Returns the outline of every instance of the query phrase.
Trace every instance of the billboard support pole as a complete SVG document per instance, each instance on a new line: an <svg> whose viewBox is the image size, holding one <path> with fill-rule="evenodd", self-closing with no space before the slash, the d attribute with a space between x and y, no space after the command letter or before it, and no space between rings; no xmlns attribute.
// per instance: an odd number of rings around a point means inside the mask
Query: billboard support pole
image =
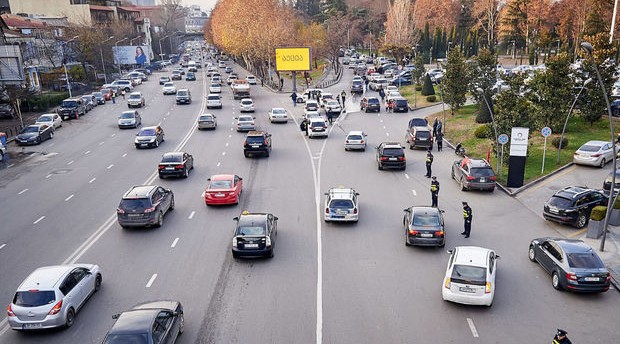
<svg viewBox="0 0 620 344"><path fill-rule="evenodd" d="M296 71L292 71L292 74L293 90L291 91L296 92L297 92L296 81L297 81L296 78Z"/></svg>

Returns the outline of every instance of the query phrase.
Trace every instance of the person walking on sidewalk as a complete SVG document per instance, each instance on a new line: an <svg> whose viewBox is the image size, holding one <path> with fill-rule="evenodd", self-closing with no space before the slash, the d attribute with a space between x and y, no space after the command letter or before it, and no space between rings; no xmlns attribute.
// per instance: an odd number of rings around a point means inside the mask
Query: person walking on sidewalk
<svg viewBox="0 0 620 344"><path fill-rule="evenodd" d="M467 202L463 201L462 203L463 207L464 226L464 230L461 234L461 235L465 235L465 238L469 238L471 229L471 224L473 215L472 214L472 210L469 206Z"/></svg>
<svg viewBox="0 0 620 344"><path fill-rule="evenodd" d="M294 107L296 106L297 102L297 95L294 91L291 95L291 98L293 102Z"/></svg>
<svg viewBox="0 0 620 344"><path fill-rule="evenodd" d="M426 172L425 177L430 178L431 178L432 170L432 165L434 157L429 149L427 152L426 161L425 160L426 168Z"/></svg>
<svg viewBox="0 0 620 344"><path fill-rule="evenodd" d="M432 201L432 207L438 207L438 195L440 187L440 185L438 181L437 180L436 176L433 176L432 179L430 188Z"/></svg>
<svg viewBox="0 0 620 344"><path fill-rule="evenodd" d="M439 152L442 151L443 143L443 133L440 131L438 131L436 137L437 149Z"/></svg>
<svg viewBox="0 0 620 344"><path fill-rule="evenodd" d="M343 90L340 95L341 95L342 102L342 106L344 110L345 104L346 94L345 90Z"/></svg>
<svg viewBox="0 0 620 344"><path fill-rule="evenodd" d="M436 136L437 132L438 123L438 119L436 116L435 118L432 125L433 135L434 136Z"/></svg>

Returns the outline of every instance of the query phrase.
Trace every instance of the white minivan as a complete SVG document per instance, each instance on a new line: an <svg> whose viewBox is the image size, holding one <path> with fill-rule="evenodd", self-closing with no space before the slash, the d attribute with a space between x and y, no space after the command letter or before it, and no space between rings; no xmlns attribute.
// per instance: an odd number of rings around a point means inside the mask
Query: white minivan
<svg viewBox="0 0 620 344"><path fill-rule="evenodd" d="M491 306L493 302L495 287L497 265L497 261L500 257L493 250L474 246L458 246L452 250L448 250L450 257L443 282L442 291L442 300L469 305L482 305Z"/></svg>

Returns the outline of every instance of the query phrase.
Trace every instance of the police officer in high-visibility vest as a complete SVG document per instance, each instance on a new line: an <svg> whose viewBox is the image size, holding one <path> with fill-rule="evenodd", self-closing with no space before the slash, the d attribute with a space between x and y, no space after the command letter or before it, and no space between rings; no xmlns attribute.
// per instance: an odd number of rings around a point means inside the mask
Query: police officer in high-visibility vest
<svg viewBox="0 0 620 344"><path fill-rule="evenodd" d="M425 176L428 178L431 178L431 174L432 174L431 168L433 161L434 158L430 150L430 148L427 152L426 161L426 172Z"/></svg>
<svg viewBox="0 0 620 344"><path fill-rule="evenodd" d="M440 187L440 185L438 181L437 180L436 176L433 176L432 179L430 187L432 202L432 207L438 207L438 195Z"/></svg>
<svg viewBox="0 0 620 344"><path fill-rule="evenodd" d="M567 331L560 329L556 330L558 331L554 338L552 342L552 344L572 344L572 343L569 338L565 335L567 335Z"/></svg>
<svg viewBox="0 0 620 344"><path fill-rule="evenodd" d="M461 233L461 235L465 235L465 238L468 238L470 236L472 217L472 210L469 206L467 202L463 201L462 203L463 207L464 227L464 232Z"/></svg>

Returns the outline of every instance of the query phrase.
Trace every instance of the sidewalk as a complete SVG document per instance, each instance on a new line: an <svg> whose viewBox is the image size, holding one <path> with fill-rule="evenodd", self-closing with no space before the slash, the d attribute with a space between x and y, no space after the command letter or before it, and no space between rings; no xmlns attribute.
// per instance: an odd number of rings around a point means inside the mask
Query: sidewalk
<svg viewBox="0 0 620 344"><path fill-rule="evenodd" d="M601 257L605 265L609 269L611 276L611 282L618 292L620 292L620 227L610 226L609 225L605 243L605 249L602 253L598 249L600 245L601 239L596 239L586 238L585 233L579 238L595 250L597 254Z"/></svg>

